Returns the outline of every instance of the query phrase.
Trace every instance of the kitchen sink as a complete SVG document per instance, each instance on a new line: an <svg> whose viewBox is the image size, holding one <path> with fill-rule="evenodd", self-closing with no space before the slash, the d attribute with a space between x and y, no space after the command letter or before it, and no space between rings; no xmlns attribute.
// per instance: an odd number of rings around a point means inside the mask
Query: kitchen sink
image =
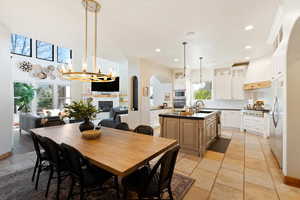
<svg viewBox="0 0 300 200"><path fill-rule="evenodd" d="M201 111L196 112L199 113L206 113L206 114L214 112L214 111L201 110Z"/></svg>

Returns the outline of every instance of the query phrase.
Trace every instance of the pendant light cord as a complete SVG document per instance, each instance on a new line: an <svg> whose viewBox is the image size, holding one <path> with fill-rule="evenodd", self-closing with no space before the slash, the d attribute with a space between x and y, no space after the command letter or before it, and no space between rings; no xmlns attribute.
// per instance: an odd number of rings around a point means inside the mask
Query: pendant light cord
<svg viewBox="0 0 300 200"><path fill-rule="evenodd" d="M200 85L202 82L202 61L203 57L198 58L200 59Z"/></svg>
<svg viewBox="0 0 300 200"><path fill-rule="evenodd" d="M82 71L87 71L87 39L88 35L87 31L88 27L88 5L87 0L85 0L85 7L84 24L84 45L83 60Z"/></svg>
<svg viewBox="0 0 300 200"><path fill-rule="evenodd" d="M184 79L186 76L186 48L187 42L183 42L182 44L184 45Z"/></svg>

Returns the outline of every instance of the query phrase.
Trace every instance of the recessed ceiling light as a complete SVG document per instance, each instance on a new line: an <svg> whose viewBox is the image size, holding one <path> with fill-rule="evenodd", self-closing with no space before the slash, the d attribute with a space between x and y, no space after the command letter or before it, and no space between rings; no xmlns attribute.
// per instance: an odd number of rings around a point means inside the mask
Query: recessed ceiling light
<svg viewBox="0 0 300 200"><path fill-rule="evenodd" d="M250 60L250 57L245 57L246 60Z"/></svg>
<svg viewBox="0 0 300 200"><path fill-rule="evenodd" d="M244 49L252 49L252 46L248 45L244 47L246 48Z"/></svg>
<svg viewBox="0 0 300 200"><path fill-rule="evenodd" d="M255 29L254 28L254 26L253 25L249 25L244 28L247 32L248 31Z"/></svg>
<svg viewBox="0 0 300 200"><path fill-rule="evenodd" d="M179 59L178 58L174 58L174 62L179 62Z"/></svg>
<svg viewBox="0 0 300 200"><path fill-rule="evenodd" d="M157 52L161 52L161 49L158 48L154 50Z"/></svg>

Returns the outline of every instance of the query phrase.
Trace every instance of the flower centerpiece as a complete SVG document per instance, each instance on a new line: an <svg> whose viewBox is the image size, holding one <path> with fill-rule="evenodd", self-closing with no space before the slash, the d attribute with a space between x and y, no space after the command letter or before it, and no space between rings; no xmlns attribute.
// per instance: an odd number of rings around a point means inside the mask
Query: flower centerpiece
<svg viewBox="0 0 300 200"><path fill-rule="evenodd" d="M84 122L80 124L79 128L81 132L84 131L88 130L92 130L94 129L94 125L90 120L94 119L96 117L97 111L96 107L92 105L92 98L90 98L85 101L73 101L70 105L66 105L64 111L64 112L69 118L73 118L76 120L84 120Z"/></svg>

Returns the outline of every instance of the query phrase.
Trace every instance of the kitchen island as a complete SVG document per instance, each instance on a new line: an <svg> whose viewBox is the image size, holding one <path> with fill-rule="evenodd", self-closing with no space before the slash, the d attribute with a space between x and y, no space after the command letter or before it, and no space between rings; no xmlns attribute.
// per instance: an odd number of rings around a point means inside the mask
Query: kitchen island
<svg viewBox="0 0 300 200"><path fill-rule="evenodd" d="M215 139L219 136L220 128L219 124L220 112L218 111L201 110L200 112L194 113L175 112L169 113L159 114L161 130L161 137L169 138L177 140L181 147L181 151L189 154L193 154L199 156L203 156L207 149Z"/></svg>

